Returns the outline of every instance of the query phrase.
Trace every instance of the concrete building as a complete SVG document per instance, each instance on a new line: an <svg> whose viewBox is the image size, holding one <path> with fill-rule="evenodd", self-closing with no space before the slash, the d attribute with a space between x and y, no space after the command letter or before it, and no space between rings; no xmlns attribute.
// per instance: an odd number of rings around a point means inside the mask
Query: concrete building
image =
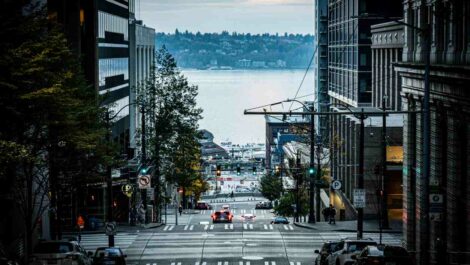
<svg viewBox="0 0 470 265"><path fill-rule="evenodd" d="M431 43L430 91L431 131L431 143L430 147L431 161L430 179L425 180L423 174L423 123L421 114L409 114L405 115L404 138L404 166L403 170L404 208L403 220L404 224L404 241L407 248L415 252L420 264L470 264L470 184L469 180L470 148L469 134L470 128L470 1L424 1L410 0L403 2L404 22L425 30L429 22L430 30L429 39ZM421 111L423 107L424 79L424 66L425 56L428 51L424 45L426 36L419 31L410 27L405 27L405 44L403 50L403 62L394 64L401 81L402 109Z"/></svg>
<svg viewBox="0 0 470 265"><path fill-rule="evenodd" d="M401 61L404 42L404 35L403 26L395 22L387 22L371 26L372 40L371 50L372 52L372 107L379 109L383 109L383 101L385 104L385 108L389 111L397 111L401 110L400 81L398 75L393 69L393 63ZM383 190L385 204L382 206L384 211L387 211L387 221L393 221L397 223L402 220L402 200L403 196L402 181L403 147L402 133L403 119L403 115L399 115L395 118L399 121L394 124L386 124L385 151L386 156L385 173L381 170L383 165L380 163L376 164L375 174L379 177L381 183L378 188ZM394 133L392 140L389 135L390 131ZM382 137L382 131L377 135ZM400 127L392 127L397 125ZM386 227L388 223L384 223Z"/></svg>
<svg viewBox="0 0 470 265"><path fill-rule="evenodd" d="M329 116L329 134L331 161L331 172L332 178L342 180L344 189L331 193L332 200L346 219L352 219L356 217L356 210L353 206L353 191L356 187L357 176L359 172L358 166L359 142L359 121L354 115L348 114L348 108L354 111L360 111L362 107L368 110L376 110L372 105L372 63L371 40L371 25L386 21L357 18L362 14L367 13L393 17L402 16L401 0L385 1L359 0L328 0L328 93L331 111L344 112L345 115ZM381 118L371 117L366 120L364 178L366 193L366 207L364 211L364 218L374 218L378 215L376 210L377 199L376 193L377 187L374 183L377 177L372 173L380 157L380 146ZM394 122L395 126L400 126L398 122ZM368 135L375 135L369 138Z"/></svg>

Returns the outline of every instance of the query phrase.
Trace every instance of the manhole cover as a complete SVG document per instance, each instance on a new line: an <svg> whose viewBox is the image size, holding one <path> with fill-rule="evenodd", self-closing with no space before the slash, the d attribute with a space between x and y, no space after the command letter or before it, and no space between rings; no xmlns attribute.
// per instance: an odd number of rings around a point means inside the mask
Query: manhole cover
<svg viewBox="0 0 470 265"><path fill-rule="evenodd" d="M242 259L247 260L260 260L264 259L263 257L255 256L246 256L242 257Z"/></svg>

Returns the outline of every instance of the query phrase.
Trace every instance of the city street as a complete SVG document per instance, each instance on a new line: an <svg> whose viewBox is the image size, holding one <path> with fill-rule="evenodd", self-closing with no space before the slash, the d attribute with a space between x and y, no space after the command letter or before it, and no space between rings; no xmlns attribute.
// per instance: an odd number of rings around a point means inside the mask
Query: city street
<svg viewBox="0 0 470 265"><path fill-rule="evenodd" d="M316 256L313 251L320 248L323 242L348 237L354 237L356 233L328 231L318 231L299 227L292 224L269 224L273 216L270 210L256 209L254 200L245 202L225 203L213 204L215 210L209 211L197 211L193 214L182 214L179 225L167 224L155 229L141 231L130 233L121 233L116 236L116 245L122 248L127 255L128 264L143 265L155 265L159 264L178 265L188 264L195 265L285 265L293 265L312 264ZM210 217L211 212L220 208L222 204L230 204L236 220L231 224L212 224ZM107 244L107 237L102 234L90 234L82 236L82 244L86 250L93 250ZM384 234L384 243L396 245L401 245L401 234ZM255 221L244 223L240 216L245 213L251 213L256 216ZM365 237L370 237L378 242L378 234L366 234Z"/></svg>

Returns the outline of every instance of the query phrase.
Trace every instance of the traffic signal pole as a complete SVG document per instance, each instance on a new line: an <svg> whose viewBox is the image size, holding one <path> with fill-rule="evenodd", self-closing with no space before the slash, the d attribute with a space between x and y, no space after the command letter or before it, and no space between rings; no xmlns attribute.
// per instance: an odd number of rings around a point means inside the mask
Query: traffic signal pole
<svg viewBox="0 0 470 265"><path fill-rule="evenodd" d="M314 172L309 172L309 212L308 223L315 223L314 198L317 191L316 184L317 178L317 174L314 174ZM315 148L314 144L315 138L314 127L315 129L314 120L315 116L312 114L310 116L310 164L309 171L314 169L315 165L314 164L314 159ZM312 105L310 109L313 114L314 110L314 108ZM318 211L317 214L318 216Z"/></svg>

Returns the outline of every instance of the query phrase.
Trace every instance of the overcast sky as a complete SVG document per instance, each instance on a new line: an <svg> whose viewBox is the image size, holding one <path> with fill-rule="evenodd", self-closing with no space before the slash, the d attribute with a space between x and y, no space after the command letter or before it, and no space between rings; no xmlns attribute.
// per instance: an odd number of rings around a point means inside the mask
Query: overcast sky
<svg viewBox="0 0 470 265"><path fill-rule="evenodd" d="M155 28L157 32L174 32L177 27L181 31L188 30L194 32L220 32L224 30L231 32L236 31L240 33L278 33L283 34L284 32L293 33L313 34L314 26L314 9L313 0L136 0L136 15L138 19L142 19L146 25Z"/></svg>

